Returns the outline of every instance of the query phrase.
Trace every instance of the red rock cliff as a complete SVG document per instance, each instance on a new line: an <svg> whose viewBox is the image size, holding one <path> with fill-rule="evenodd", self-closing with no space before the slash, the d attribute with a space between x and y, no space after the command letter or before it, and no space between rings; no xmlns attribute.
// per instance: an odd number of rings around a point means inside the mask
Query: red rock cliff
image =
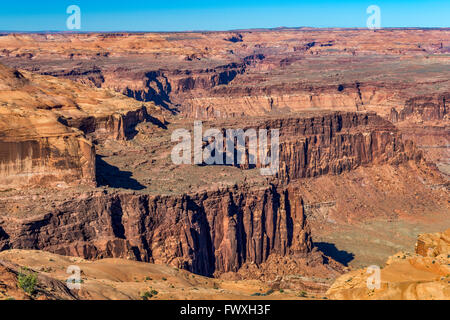
<svg viewBox="0 0 450 320"><path fill-rule="evenodd" d="M231 271L238 271L243 264L247 262L258 264L265 262L271 254L283 256L292 255L305 256L312 251L312 244L303 209L302 197L293 189L281 189L271 186L266 188L244 188L181 196L140 196L129 194L117 194L111 195L101 194L87 195L83 199L62 204L47 214L26 219L4 218L0 221L0 248L40 249L66 255L80 256L91 259L107 257L118 257L169 264L203 275L211 275Z"/></svg>

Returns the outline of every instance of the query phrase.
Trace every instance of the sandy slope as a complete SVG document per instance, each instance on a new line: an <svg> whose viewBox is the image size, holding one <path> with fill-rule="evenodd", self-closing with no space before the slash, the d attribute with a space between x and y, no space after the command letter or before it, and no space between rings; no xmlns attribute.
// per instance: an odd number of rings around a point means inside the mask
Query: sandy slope
<svg viewBox="0 0 450 320"><path fill-rule="evenodd" d="M379 289L369 289L367 285L367 279L371 275L367 273L367 269L356 270L346 274L337 279L327 293L330 298L335 299L359 299L364 300L368 299L399 300L412 300L416 299L425 300L450 300L450 228L442 233L428 234L420 235L416 247L416 254L403 253L399 253L389 258L385 266L381 271L381 285Z"/></svg>
<svg viewBox="0 0 450 320"><path fill-rule="evenodd" d="M117 259L107 259L96 261L89 261L78 258L65 257L41 251L9 250L0 253L0 299L30 299L66 299L70 298L61 288L53 289L48 292L40 291L36 296L30 297L17 287L16 272L6 272L2 264L7 264L13 269L20 271L22 267L27 267L39 274L39 281L44 277L56 280L62 285L70 275L66 273L68 267L72 265L80 267L82 281L80 290L72 290L71 293L78 299L101 299L140 300L145 292L155 290L159 293L150 299L167 300L225 299L229 300L252 299L305 299L309 297L300 297L303 293L292 290L278 290L266 296L256 296L255 293L265 294L271 289L270 284L265 284L260 281L253 280L241 281L227 281L202 277L164 265L160 265Z"/></svg>

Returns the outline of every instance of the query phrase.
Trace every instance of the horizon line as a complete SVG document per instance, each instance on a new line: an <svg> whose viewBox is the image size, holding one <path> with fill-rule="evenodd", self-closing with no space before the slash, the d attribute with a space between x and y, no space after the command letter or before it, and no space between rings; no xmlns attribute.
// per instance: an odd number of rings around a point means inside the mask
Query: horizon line
<svg viewBox="0 0 450 320"><path fill-rule="evenodd" d="M89 31L75 30L4 30L0 30L0 33L15 34L13 33L34 34L40 33L51 34L78 34L101 33L131 33L129 34L138 33L209 33L232 32L266 31L271 31L306 30L368 30L372 31L391 30L427 30L431 29L436 30L450 29L450 27L383 27L375 29L370 29L366 27L316 27L303 26L299 27L289 27L245 28L218 30L196 30L162 31L146 30L135 31L123 30L104 31L98 30Z"/></svg>

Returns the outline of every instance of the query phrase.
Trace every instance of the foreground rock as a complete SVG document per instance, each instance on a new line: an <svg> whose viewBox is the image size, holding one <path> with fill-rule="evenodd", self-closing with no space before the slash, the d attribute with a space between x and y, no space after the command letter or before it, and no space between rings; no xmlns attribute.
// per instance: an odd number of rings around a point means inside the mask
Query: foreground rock
<svg viewBox="0 0 450 320"><path fill-rule="evenodd" d="M304 285L300 289L287 289L281 290L279 283L269 283L257 280L225 280L208 278L197 275L162 264L154 264L118 259L107 259L96 261L89 261L78 258L71 258L40 251L9 250L0 253L0 300L7 299L27 300L32 299L71 300L75 299L86 300L207 300L249 300L294 299L298 300L311 299L322 299L324 291L319 291L313 288L323 288L325 284L318 280L308 279L296 280ZM25 268L37 276L36 292L31 295L27 294L18 286L17 274ZM66 283L69 276L67 270L69 266L79 266L81 272L80 289L67 290Z"/></svg>
<svg viewBox="0 0 450 320"><path fill-rule="evenodd" d="M10 261L6 261L0 258L0 300L74 300L78 298L76 292L72 292L67 288L65 283L41 273L30 270L27 266L15 264ZM26 276L30 276L37 280L34 284L23 282L19 279Z"/></svg>
<svg viewBox="0 0 450 320"><path fill-rule="evenodd" d="M415 254L403 253L399 253L389 258L385 266L381 271L381 285L380 289L369 289L367 285L367 281L369 274L366 273L366 269L362 270L353 271L344 275L337 279L327 293L330 298L347 300L350 299L363 299L412 300L416 299L421 300L450 300L450 228L442 233L420 235L417 242Z"/></svg>

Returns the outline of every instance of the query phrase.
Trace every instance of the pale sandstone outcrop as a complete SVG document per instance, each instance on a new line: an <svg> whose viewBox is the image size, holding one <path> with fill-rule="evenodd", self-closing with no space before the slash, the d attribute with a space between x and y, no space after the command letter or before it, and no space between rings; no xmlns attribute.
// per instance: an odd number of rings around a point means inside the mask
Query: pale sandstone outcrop
<svg viewBox="0 0 450 320"><path fill-rule="evenodd" d="M327 293L328 296L333 299L361 299L412 300L418 299L423 300L450 300L450 228L446 231L441 233L419 235L415 254L403 253L399 253L389 258L385 266L381 271L381 285L379 289L369 289L367 285L367 279L374 273L366 273L367 269L353 271L344 275L337 279Z"/></svg>
<svg viewBox="0 0 450 320"><path fill-rule="evenodd" d="M424 234L419 235L416 245L415 251L416 253L425 257L435 257L446 254L450 253L450 229L442 233Z"/></svg>

